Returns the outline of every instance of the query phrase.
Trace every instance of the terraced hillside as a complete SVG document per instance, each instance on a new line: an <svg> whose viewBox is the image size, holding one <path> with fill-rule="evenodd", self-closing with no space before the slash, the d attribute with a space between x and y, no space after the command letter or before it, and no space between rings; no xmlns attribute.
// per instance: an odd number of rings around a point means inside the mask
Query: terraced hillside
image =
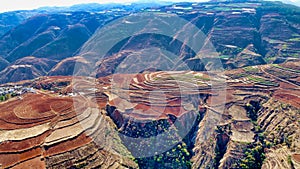
<svg viewBox="0 0 300 169"><path fill-rule="evenodd" d="M253 66L221 73L216 71L212 73L187 71L173 71L132 74L117 74L96 79L84 77L42 77L32 81L27 81L7 85L20 85L24 87L35 87L35 93L26 93L9 99L0 103L0 163L2 168L22 168L30 166L34 168L248 168L299 168L300 143L299 138L300 117L299 60L294 60L278 65Z"/></svg>
<svg viewBox="0 0 300 169"><path fill-rule="evenodd" d="M71 75L74 57L82 54L81 50L91 43L93 39L104 25L121 17L141 13L151 13L180 16L193 24L205 34L204 42L212 42L218 56L227 70L270 63L282 63L289 58L299 58L300 34L299 20L300 8L295 6L284 4L280 2L269 2L250 0L244 1L214 1L203 3L178 3L170 5L166 4L154 4L150 3L126 5L81 5L68 8L48 8L30 11L19 11L0 14L1 23L0 28L0 56L1 60L0 73L0 83L14 82L31 79L41 76L50 75L57 75L66 76ZM120 48L133 51L142 47L147 48L155 46L167 46L174 37L141 35L134 38L128 43L119 43L110 51L112 56L103 60L104 66L97 63L91 66L103 70L101 77L111 74L111 68L128 56L117 57L113 54L118 53ZM182 43L176 41L171 47L175 53L182 57L194 71L204 71L203 65L198 65L199 58L195 58L192 51L185 50L179 51L175 50L185 48ZM46 58L58 65L51 65L50 70L40 72L35 65L15 66L28 56L32 56L36 58L35 62L39 62L39 58ZM67 72L61 65L70 68ZM19 75L25 71L25 76Z"/></svg>
<svg viewBox="0 0 300 169"><path fill-rule="evenodd" d="M7 102L1 103L1 108L3 112L1 115L1 146L0 161L2 167L7 168L26 168L30 166L32 168L58 168L87 166L91 168L94 167L126 167L135 168L138 166L131 159L123 158L120 153L125 153L130 154L125 147L120 144L120 140L117 136L107 137L101 134L101 130L105 130L108 124L113 122L109 119L101 119L101 111L95 110L95 108L85 106L89 103L82 104L81 113L77 114L73 107L73 98L62 98L57 95L52 95L45 93L39 92L35 94L26 94L20 99L13 99ZM90 135L95 135L94 140L97 136L104 144L95 144ZM82 122L90 126L90 130L84 130L78 118L82 118ZM113 148L107 151L102 147L111 145ZM83 97L77 97L78 101L82 102ZM101 123L102 120L108 123ZM108 140L101 140L105 138Z"/></svg>

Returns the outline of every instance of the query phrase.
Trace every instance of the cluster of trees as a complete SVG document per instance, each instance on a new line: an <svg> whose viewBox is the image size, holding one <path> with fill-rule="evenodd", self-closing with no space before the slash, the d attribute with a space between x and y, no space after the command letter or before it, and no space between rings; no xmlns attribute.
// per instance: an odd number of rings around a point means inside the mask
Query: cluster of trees
<svg viewBox="0 0 300 169"><path fill-rule="evenodd" d="M13 93L11 94L0 95L0 101L5 101L11 98L16 96L17 95Z"/></svg>
<svg viewBox="0 0 300 169"><path fill-rule="evenodd" d="M257 120L257 113L258 111L261 107L260 103L258 102L260 101L251 101L245 105L247 106L245 107L247 112L247 116L253 121L251 122L256 122Z"/></svg>
<svg viewBox="0 0 300 169"><path fill-rule="evenodd" d="M266 157L265 154L265 148L267 148L267 146L264 133L263 132L257 122L257 118L258 118L257 114L261 107L261 103L258 101L250 101L246 106L247 114L250 119L251 119L254 126L254 131L256 135L256 142L252 143L251 142L245 151L245 156L241 159L239 164L239 168L246 169L259 169L261 168Z"/></svg>
<svg viewBox="0 0 300 169"><path fill-rule="evenodd" d="M186 144L183 141L168 151L162 154L153 156L154 157L140 158L136 159L136 160L140 167L141 166L147 168L177 168L188 169L192 167L192 164L190 160L191 156L191 154L188 149Z"/></svg>
<svg viewBox="0 0 300 169"><path fill-rule="evenodd" d="M245 157L240 161L240 167L243 169L261 169L263 162L265 158L264 147L261 143L255 143L254 145L250 145L246 151L245 153Z"/></svg>

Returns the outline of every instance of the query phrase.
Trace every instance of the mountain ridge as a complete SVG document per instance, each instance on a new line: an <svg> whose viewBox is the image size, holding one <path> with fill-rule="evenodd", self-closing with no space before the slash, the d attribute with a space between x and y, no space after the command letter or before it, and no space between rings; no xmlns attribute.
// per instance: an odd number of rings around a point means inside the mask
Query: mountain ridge
<svg viewBox="0 0 300 169"><path fill-rule="evenodd" d="M176 14L197 26L208 38L213 44L223 64L225 69L231 69L259 64L272 63L281 63L290 57L299 58L299 50L300 42L299 38L300 34L299 20L300 8L295 6L285 5L281 2L247 1L250 3L226 2L182 3L176 3L172 5L153 7L135 7L129 4L127 8L120 7L115 7L93 12L86 12L76 9L75 12L65 11L51 13L44 13L30 17L16 27L12 29L0 38L0 56L12 63L23 57L32 56L39 58L47 58L54 61L59 62L67 58L76 56L87 41L93 36L95 36L96 30L102 27L107 23L126 15L138 12L156 10L167 13L167 12ZM131 42L129 49L138 44L138 42ZM192 11L180 7L188 6L194 9ZM200 61L190 60L188 64L194 64ZM7 80L1 82L11 82L8 78ZM97 69L97 65L93 65L94 69ZM251 45L251 50L246 49ZM157 37L156 41L163 37ZM107 72L101 72L107 75Z"/></svg>
<svg viewBox="0 0 300 169"><path fill-rule="evenodd" d="M79 77L75 80L70 76L47 76L29 81L8 84L6 87L18 85L25 89L34 87L34 92L25 93L18 97L23 99L11 98L1 104L0 125L3 129L0 134L7 137L0 137L0 164L4 167L17 167L24 168L29 163L35 166L58 168L65 167L69 168L83 166L90 168L94 167L121 166L127 168L173 168L177 167L188 168L217 168L221 169L230 168L271 168L275 166L279 168L289 168L292 164L296 168L300 166L299 153L300 149L299 136L299 93L299 68L300 59L289 61L283 64L255 66L210 74L206 72L182 71L165 71L147 72L136 74L118 74L111 76L96 78ZM131 87L124 88L129 82ZM222 85L224 79L227 85ZM215 85L210 85L213 80Z"/></svg>
<svg viewBox="0 0 300 169"><path fill-rule="evenodd" d="M43 11L27 18L19 16L27 12L16 13L10 28L0 39L0 168L51 168L55 169L68 168L130 168L197 169L202 168L229 169L239 169L300 168L300 17L300 8L278 2L250 1L236 2L177 3L151 7L122 6L93 11L88 7L87 11L53 11L48 13ZM132 35L126 35L135 31L139 32Z"/></svg>

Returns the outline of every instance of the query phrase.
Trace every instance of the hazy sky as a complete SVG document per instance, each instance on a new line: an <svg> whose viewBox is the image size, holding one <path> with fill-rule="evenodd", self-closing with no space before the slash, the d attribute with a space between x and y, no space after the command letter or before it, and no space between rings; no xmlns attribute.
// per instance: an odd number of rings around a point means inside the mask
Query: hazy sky
<svg viewBox="0 0 300 169"><path fill-rule="evenodd" d="M90 3L94 2L99 3L111 3L109 2L122 3L130 2L139 1L137 0L0 0L0 12L18 10L33 9L45 6L68 6L76 4L85 3ZM171 1L209 1L207 0L168 0ZM300 0L288 0L294 2L299 2Z"/></svg>
<svg viewBox="0 0 300 169"><path fill-rule="evenodd" d="M0 12L7 11L17 10L24 9L33 9L45 6L69 6L75 4L86 3L90 3L95 2L99 3L118 2L128 2L133 0L0 0Z"/></svg>

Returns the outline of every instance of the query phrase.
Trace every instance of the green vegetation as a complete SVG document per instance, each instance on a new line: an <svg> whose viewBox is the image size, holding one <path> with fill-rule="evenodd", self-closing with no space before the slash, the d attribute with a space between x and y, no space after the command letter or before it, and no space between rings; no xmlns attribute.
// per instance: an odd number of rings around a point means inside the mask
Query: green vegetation
<svg viewBox="0 0 300 169"><path fill-rule="evenodd" d="M300 8L296 6L288 4L285 4L281 2L269 2L266 1L262 2L263 5L257 9L257 11L259 14L272 12L276 12L280 14L285 15L288 20L288 21L293 22L299 23L300 19Z"/></svg>
<svg viewBox="0 0 300 169"><path fill-rule="evenodd" d="M220 55L219 58L222 59L229 59L231 57L228 55Z"/></svg>
<svg viewBox="0 0 300 169"><path fill-rule="evenodd" d="M134 152L141 152L156 151L157 147L157 141L155 136L165 133L165 144L160 146L163 148L168 148L164 146L170 145L176 145L162 154L155 153L156 155L149 157L140 158L136 158L135 160L141 168L191 168L191 164L190 159L192 155L187 145L184 141L177 143L180 138L179 133L176 128L172 128L170 122L167 120L157 120L159 121L154 121L146 123L142 126L136 123L129 122L126 128L120 131L123 135L129 136L135 138L141 137L144 138L148 138L143 143L137 142L139 143L133 142L126 142L126 139L124 140L125 144L129 151L133 152L133 156L139 154Z"/></svg>
<svg viewBox="0 0 300 169"><path fill-rule="evenodd" d="M237 168L246 169L259 169L262 167L264 159L265 159L265 148L272 145L268 144L267 146L266 142L265 138L265 134L261 129L257 122L257 114L261 107L261 103L258 101L250 101L246 106L247 114L250 119L251 119L254 126L254 131L256 139L256 142L252 143L250 143L244 151L245 156L240 160L239 164L235 164L240 167Z"/></svg>
<svg viewBox="0 0 300 169"><path fill-rule="evenodd" d="M80 163L82 164L77 164L72 167L72 168L77 169L81 169L87 166L87 163Z"/></svg>
<svg viewBox="0 0 300 169"><path fill-rule="evenodd" d="M289 39L288 41L295 42L299 42L300 40L300 38L291 38L293 39Z"/></svg>
<svg viewBox="0 0 300 169"><path fill-rule="evenodd" d="M5 96L1 95L0 97L0 101L5 101L6 100Z"/></svg>
<svg viewBox="0 0 300 169"><path fill-rule="evenodd" d="M289 49L288 48L288 44L284 43L286 44L283 44L282 49L283 50Z"/></svg>
<svg viewBox="0 0 300 169"><path fill-rule="evenodd" d="M259 72L259 69L257 67L249 66L250 67L246 67L242 69L245 70L247 72L251 73L255 73Z"/></svg>
<svg viewBox="0 0 300 169"><path fill-rule="evenodd" d="M264 83L265 81L265 79L257 77L249 76L248 75L248 79L252 81L260 83Z"/></svg>
<svg viewBox="0 0 300 169"><path fill-rule="evenodd" d="M277 43L278 43L278 41L273 39L269 39L268 42L272 44Z"/></svg>
<svg viewBox="0 0 300 169"><path fill-rule="evenodd" d="M284 70L293 72L300 73L300 70L296 70L284 67L280 66L277 64L272 64L273 67Z"/></svg>
<svg viewBox="0 0 300 169"><path fill-rule="evenodd" d="M205 81L210 81L212 79L204 77L203 76L195 75L194 78Z"/></svg>
<svg viewBox="0 0 300 169"><path fill-rule="evenodd" d="M289 126L283 126L279 124L278 124L275 129L271 132L269 133L264 133L266 134L265 137L266 139L264 140L265 146L266 148L270 148L281 144L282 146L286 146L290 149L293 149L295 146L294 142L296 138L295 137L292 132L288 132L286 131L290 128L286 128ZM284 112L290 112L290 108L292 108L287 104L282 104L282 103L275 106L274 105L274 110L276 110L283 113ZM297 118L294 117L294 114L290 114L288 121L289 124L293 123L297 121Z"/></svg>
<svg viewBox="0 0 300 169"><path fill-rule="evenodd" d="M277 86L279 85L275 82L272 82L265 79L259 77L249 76L247 78L252 81L258 84L269 86Z"/></svg>
<svg viewBox="0 0 300 169"><path fill-rule="evenodd" d="M220 126L216 126L215 130L216 134L217 132L218 134L216 138L217 138L217 140L215 148L214 168L218 168L218 167L220 164L220 162L226 152L227 148L227 145L229 141L229 135L232 134L231 128L231 124L226 124L228 125Z"/></svg>
<svg viewBox="0 0 300 169"><path fill-rule="evenodd" d="M273 147L275 145L273 143L267 140L264 142L266 143L266 147L269 148Z"/></svg>
<svg viewBox="0 0 300 169"><path fill-rule="evenodd" d="M214 7L213 9L217 11L230 11L233 10L229 7Z"/></svg>
<svg viewBox="0 0 300 169"><path fill-rule="evenodd" d="M185 132L181 133L180 128L185 128L186 126L181 123L175 123L173 128L169 120L162 120L150 122L142 127L136 123L129 123L125 130L120 131L121 133L131 137L140 137L149 138L142 142L144 143L126 142L125 144L129 151L131 151L135 156L137 151L138 152L157 151L157 145L158 143L154 136L161 134L166 134L164 137L165 141L161 148L171 148L164 153L159 154L159 152L154 152L155 155L150 157L138 158L134 159L140 168L179 168L188 169L192 167L192 163L190 160L193 155L193 151L192 150L194 146L193 138L197 132L198 125L203 118L205 113L198 112L196 120L187 135ZM175 117L170 117L171 122L176 119ZM181 139L182 141L177 142Z"/></svg>
<svg viewBox="0 0 300 169"><path fill-rule="evenodd" d="M12 93L14 94L9 94L1 95L0 97L0 101L5 101L11 98L16 96L16 94Z"/></svg>
<svg viewBox="0 0 300 169"><path fill-rule="evenodd" d="M249 76L248 75L244 73L240 73L238 74L234 74L230 77L237 79L235 78L241 78Z"/></svg>
<svg viewBox="0 0 300 169"><path fill-rule="evenodd" d="M290 165L291 169L295 169L295 167L291 157L291 155L288 155L287 159L288 157L288 164Z"/></svg>
<svg viewBox="0 0 300 169"><path fill-rule="evenodd" d="M226 47L222 50L221 55L221 56L223 55L227 56L225 55L236 55L244 50L243 48L237 47L233 46L235 47Z"/></svg>
<svg viewBox="0 0 300 169"><path fill-rule="evenodd" d="M241 160L240 167L240 168L245 169L261 169L263 162L263 161L265 158L264 148L262 144L258 143L258 144L253 145L246 150L245 155L245 157Z"/></svg>
<svg viewBox="0 0 300 169"><path fill-rule="evenodd" d="M161 80L162 81L170 80L183 81L192 82L196 80L206 81L210 81L212 80L208 77L204 77L199 75L189 74L181 74L179 75L171 75L168 77L155 77L154 80L157 81Z"/></svg>
<svg viewBox="0 0 300 169"><path fill-rule="evenodd" d="M291 148L291 146L293 142L293 137L291 136L287 136L289 137L284 136L284 143L289 147L287 148Z"/></svg>
<svg viewBox="0 0 300 169"><path fill-rule="evenodd" d="M136 161L139 165L140 167L147 168L173 168L187 168L187 169L192 167L192 164L190 160L189 159L191 158L191 154L188 150L187 145L183 142L182 142L177 145L173 147L173 148L162 154L153 156L154 157L141 158L137 158Z"/></svg>
<svg viewBox="0 0 300 169"><path fill-rule="evenodd" d="M216 31L222 31L224 29L216 27L213 29Z"/></svg>
<svg viewBox="0 0 300 169"><path fill-rule="evenodd" d="M261 15L272 12L278 13L282 15L286 18L288 22L290 22L294 23L299 24L300 18L300 8L296 6L288 4L287 4L280 2L269 2L265 1L261 3L264 4L257 9L257 14L260 15Z"/></svg>
<svg viewBox="0 0 300 169"><path fill-rule="evenodd" d="M269 58L264 58L264 59L267 63L271 63L275 61L276 59L276 57L267 57Z"/></svg>
<svg viewBox="0 0 300 169"><path fill-rule="evenodd" d="M181 74L177 75L171 75L163 77L155 77L154 80L156 81L160 80L161 81L171 80L182 81L191 81L194 77L194 75L192 74Z"/></svg>

